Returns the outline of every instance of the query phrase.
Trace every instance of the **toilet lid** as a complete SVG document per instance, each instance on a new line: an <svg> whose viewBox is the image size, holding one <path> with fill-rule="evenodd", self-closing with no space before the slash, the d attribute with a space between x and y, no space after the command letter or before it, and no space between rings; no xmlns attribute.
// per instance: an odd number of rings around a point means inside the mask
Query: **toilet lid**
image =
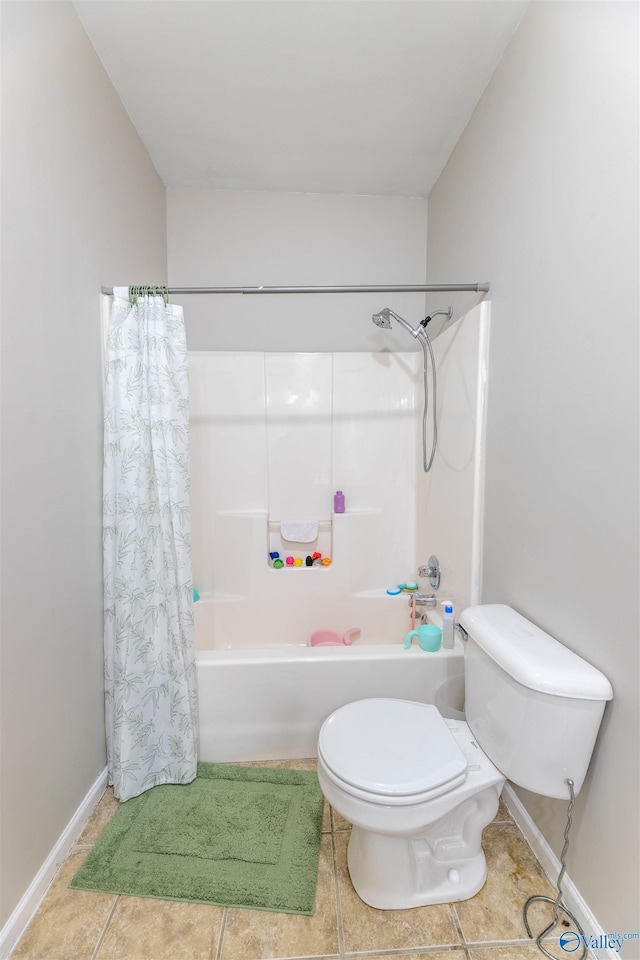
<svg viewBox="0 0 640 960"><path fill-rule="evenodd" d="M341 780L369 793L397 797L428 793L433 796L443 793L459 783L466 773L467 761L435 706L409 701L379 698L357 701L338 708L324 723L319 734L318 749L326 766Z"/></svg>

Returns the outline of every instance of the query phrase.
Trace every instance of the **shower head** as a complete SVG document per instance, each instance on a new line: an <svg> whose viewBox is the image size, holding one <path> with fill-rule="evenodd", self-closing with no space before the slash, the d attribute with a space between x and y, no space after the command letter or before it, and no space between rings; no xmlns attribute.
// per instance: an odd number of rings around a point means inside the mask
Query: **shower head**
<svg viewBox="0 0 640 960"><path fill-rule="evenodd" d="M379 327L387 329L391 329L391 316L406 329L410 333L417 339L424 335L424 331L419 323L415 329L411 327L409 323L388 308L385 308L372 316L372 321Z"/></svg>
<svg viewBox="0 0 640 960"><path fill-rule="evenodd" d="M391 329L390 314L389 308L385 308L377 314L372 315L372 321L378 326L382 328Z"/></svg>

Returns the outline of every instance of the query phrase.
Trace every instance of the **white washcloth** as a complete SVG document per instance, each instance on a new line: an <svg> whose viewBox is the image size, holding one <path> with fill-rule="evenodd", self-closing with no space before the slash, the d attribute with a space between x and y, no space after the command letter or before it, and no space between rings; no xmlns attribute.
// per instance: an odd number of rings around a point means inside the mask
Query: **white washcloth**
<svg viewBox="0 0 640 960"><path fill-rule="evenodd" d="M319 521L315 520L282 520L280 523L280 530L282 539L289 541L301 543L309 543L314 541L318 538Z"/></svg>

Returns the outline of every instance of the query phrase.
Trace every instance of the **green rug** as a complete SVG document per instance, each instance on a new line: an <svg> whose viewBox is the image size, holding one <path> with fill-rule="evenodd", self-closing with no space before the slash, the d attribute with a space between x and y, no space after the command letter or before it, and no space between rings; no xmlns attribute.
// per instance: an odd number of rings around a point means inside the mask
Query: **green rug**
<svg viewBox="0 0 640 960"><path fill-rule="evenodd" d="M314 911L323 810L323 798L315 773L295 770L199 763L197 777L190 785L160 785L122 804L69 886L78 889L311 915Z"/></svg>

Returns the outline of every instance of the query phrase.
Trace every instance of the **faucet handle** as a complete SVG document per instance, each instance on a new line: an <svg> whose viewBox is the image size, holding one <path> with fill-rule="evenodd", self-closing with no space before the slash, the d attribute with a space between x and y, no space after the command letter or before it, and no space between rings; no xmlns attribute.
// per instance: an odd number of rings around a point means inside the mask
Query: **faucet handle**
<svg viewBox="0 0 640 960"><path fill-rule="evenodd" d="M438 559L435 555L431 555L428 562L428 565L419 566L418 573L420 577L428 578L432 588L437 590L440 585L440 567Z"/></svg>

